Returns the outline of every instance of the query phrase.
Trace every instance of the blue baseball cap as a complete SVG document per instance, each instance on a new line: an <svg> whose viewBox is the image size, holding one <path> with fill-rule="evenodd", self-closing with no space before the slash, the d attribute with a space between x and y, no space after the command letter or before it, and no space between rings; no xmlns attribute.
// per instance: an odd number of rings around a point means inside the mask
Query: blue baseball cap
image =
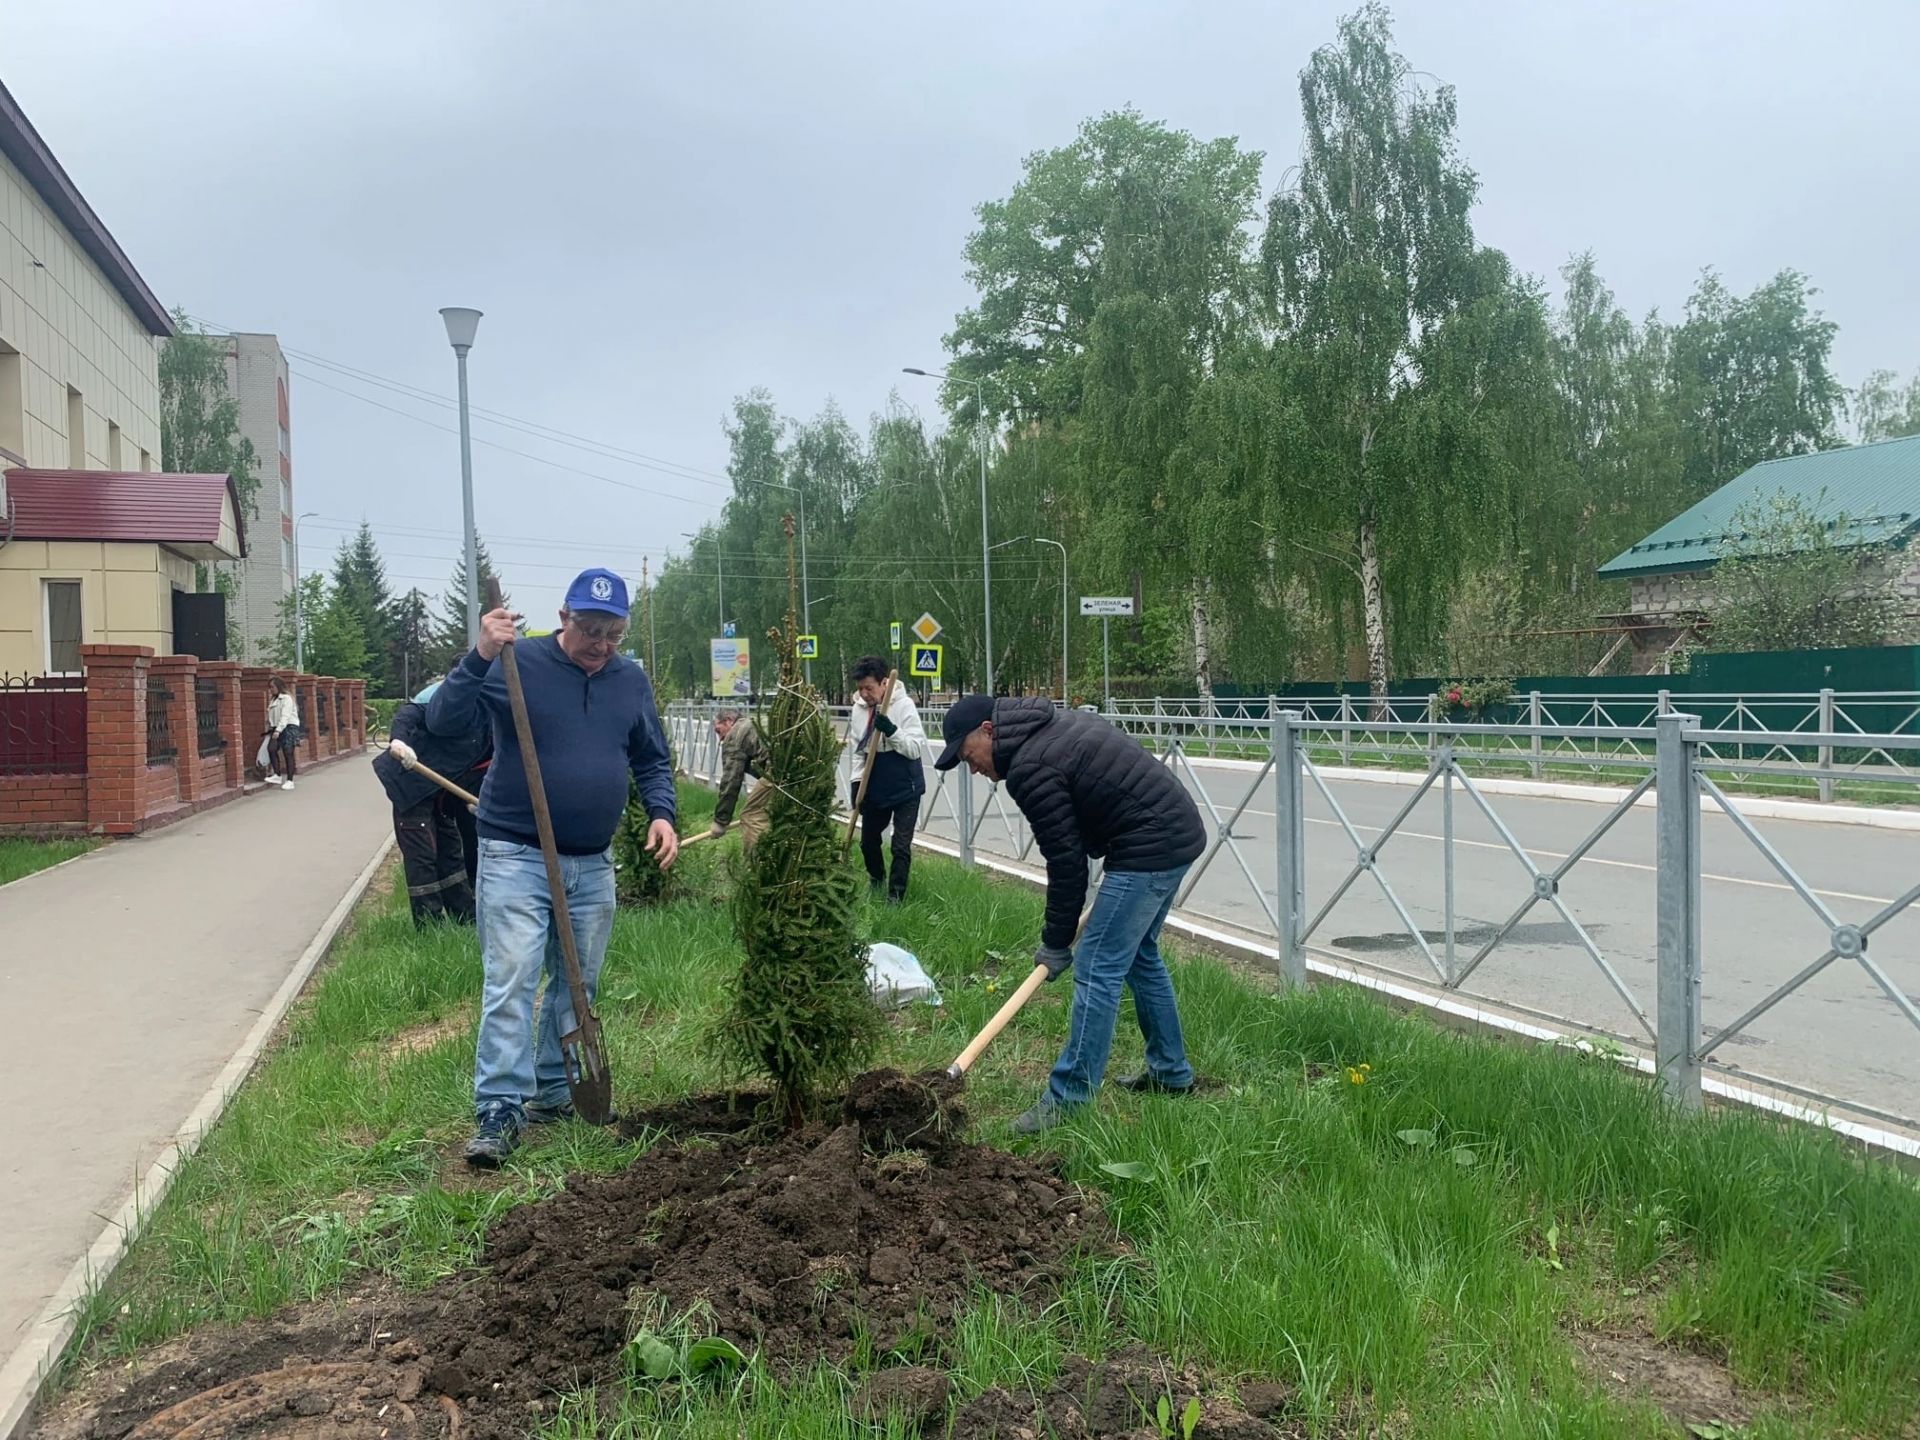
<svg viewBox="0 0 1920 1440"><path fill-rule="evenodd" d="M564 603L568 612L598 611L626 618L630 615L627 583L616 573L608 569L596 567L581 572L569 586Z"/></svg>

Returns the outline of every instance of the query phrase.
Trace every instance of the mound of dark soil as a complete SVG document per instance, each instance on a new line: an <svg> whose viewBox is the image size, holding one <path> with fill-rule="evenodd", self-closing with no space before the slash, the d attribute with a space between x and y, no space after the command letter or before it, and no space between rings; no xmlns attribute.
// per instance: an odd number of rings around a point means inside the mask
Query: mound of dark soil
<svg viewBox="0 0 1920 1440"><path fill-rule="evenodd" d="M1018 1437L1080 1437L1084 1440L1159 1440L1165 1434L1186 1434L1183 1417L1190 1402L1198 1403L1199 1412L1191 1433L1193 1440L1264 1440L1307 1435L1306 1428L1290 1428L1284 1417L1293 1397L1284 1387L1266 1384L1245 1387L1238 1399L1206 1393L1197 1376L1144 1349L1130 1346L1099 1362L1069 1356L1056 1380L1041 1394L1020 1394L992 1387L957 1409L948 1440L1014 1440ZM1161 1402L1166 1402L1166 1425L1158 1419Z"/></svg>
<svg viewBox="0 0 1920 1440"><path fill-rule="evenodd" d="M330 1422L349 1440L369 1424L392 1440L502 1440L534 1430L554 1392L597 1386L617 1377L637 1309L652 1298L671 1314L699 1308L709 1328L782 1370L849 1356L861 1334L888 1350L937 1351L954 1313L980 1287L1003 1293L1047 1291L1078 1248L1108 1244L1110 1234L1082 1197L1045 1165L1000 1151L960 1143L938 1126L922 1149L901 1149L892 1082L876 1082L864 1100L880 1128L877 1145L865 1144L860 1124L761 1141L732 1137L658 1146L617 1176L573 1178L561 1195L507 1212L489 1232L481 1269L423 1292L292 1313L264 1323L196 1334L162 1352L134 1379L120 1371L45 1420L37 1433L46 1440L123 1440L165 1440L190 1422L194 1440L306 1440ZM234 1407L148 1421L219 1386L233 1386ZM708 1134L751 1108L688 1109L681 1119ZM331 1377L324 1389L275 1373L288 1364Z"/></svg>

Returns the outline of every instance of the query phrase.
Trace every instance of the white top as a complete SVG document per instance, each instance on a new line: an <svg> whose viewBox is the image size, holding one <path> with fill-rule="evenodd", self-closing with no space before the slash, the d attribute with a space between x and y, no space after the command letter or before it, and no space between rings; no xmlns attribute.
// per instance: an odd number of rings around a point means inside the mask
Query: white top
<svg viewBox="0 0 1920 1440"><path fill-rule="evenodd" d="M909 759L922 759L927 752L928 742L917 708L905 687L896 682L890 703L886 707L886 714L896 727L896 733L889 737L874 731L879 750L897 753ZM870 706L856 695L850 718L850 733L859 749L863 750L868 728Z"/></svg>
<svg viewBox="0 0 1920 1440"><path fill-rule="evenodd" d="M292 693L282 692L271 700L267 716L268 728L276 735L290 725L297 725L299 721L297 705Z"/></svg>

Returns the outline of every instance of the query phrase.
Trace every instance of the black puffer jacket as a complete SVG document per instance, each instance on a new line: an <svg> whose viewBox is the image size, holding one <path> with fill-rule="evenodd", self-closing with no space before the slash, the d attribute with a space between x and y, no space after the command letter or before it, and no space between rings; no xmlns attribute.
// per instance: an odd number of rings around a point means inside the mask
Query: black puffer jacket
<svg viewBox="0 0 1920 1440"><path fill-rule="evenodd" d="M426 707L411 700L396 708L391 727L391 737L411 745L419 761L464 788L477 788L469 773L489 760L492 747L491 730L483 724L465 735L449 738L430 733L425 724ZM374 758L372 765L395 809L408 809L428 798L444 793L431 781L404 766L388 751L383 750Z"/></svg>
<svg viewBox="0 0 1920 1440"><path fill-rule="evenodd" d="M1193 862L1205 847L1205 833L1195 804L1172 773L1136 741L1094 714L1058 710L1045 699L1001 699L993 711L995 769L1032 828L1049 870L1043 943L1062 948L1073 943L1087 892L1089 858L1104 858L1107 870L1127 872L1163 871Z"/></svg>

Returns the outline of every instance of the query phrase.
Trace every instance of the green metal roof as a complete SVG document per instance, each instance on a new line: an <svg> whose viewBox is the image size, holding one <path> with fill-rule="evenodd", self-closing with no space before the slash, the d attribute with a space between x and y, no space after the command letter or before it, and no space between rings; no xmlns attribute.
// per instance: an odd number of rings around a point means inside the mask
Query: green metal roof
<svg viewBox="0 0 1920 1440"><path fill-rule="evenodd" d="M1920 528L1920 436L1764 461L1746 471L1603 566L1596 573L1604 579L1704 569L1716 563L1726 542L1739 538L1730 533L1736 516L1749 503L1781 495L1797 498L1834 530L1839 543L1850 545L1902 543Z"/></svg>

